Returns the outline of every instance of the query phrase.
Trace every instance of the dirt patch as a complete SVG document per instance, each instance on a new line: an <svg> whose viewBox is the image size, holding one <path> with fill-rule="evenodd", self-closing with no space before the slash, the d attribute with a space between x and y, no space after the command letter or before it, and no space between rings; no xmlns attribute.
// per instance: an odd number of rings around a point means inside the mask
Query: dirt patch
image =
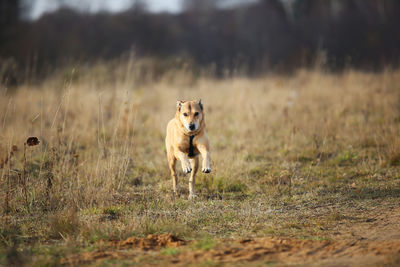
<svg viewBox="0 0 400 267"><path fill-rule="evenodd" d="M131 237L122 241L107 241L102 243L102 250L73 255L62 260L62 264L95 264L108 259L123 260L148 265L155 263L160 263L164 265L187 266L191 264L199 264L206 261L228 265L245 262L258 264L272 262L278 265L296 265L300 264L324 266L369 266L374 265L385 266L400 266L400 209L396 208L381 209L379 213L373 211L363 214L363 221L352 225L344 224L331 231L337 231L337 235L333 235L331 240L304 240L293 238L266 237L261 238L234 240L222 240L214 247L210 249L195 249L186 242L170 234L154 235L149 235L145 238ZM166 253L159 250L163 248L176 248Z"/></svg>
<svg viewBox="0 0 400 267"><path fill-rule="evenodd" d="M61 259L60 263L63 264L74 265L88 263L92 263L98 260L111 259L120 259L125 257L124 253L119 251L109 250L105 250L107 251L102 251L88 252L77 255L75 255L62 259Z"/></svg>
<svg viewBox="0 0 400 267"><path fill-rule="evenodd" d="M102 241L104 249L100 251L89 252L71 256L63 259L61 261L62 264L73 264L73 265L93 262L98 260L111 259L121 259L129 257L135 256L135 254L140 255L140 251L157 250L166 247L178 247L186 244L185 241L171 234L162 234L160 235L149 235L145 238L131 237L125 240L121 241ZM136 252L133 255L132 252Z"/></svg>
<svg viewBox="0 0 400 267"><path fill-rule="evenodd" d="M361 240L365 239L373 241L381 241L400 240L400 208L387 207L385 208L377 208L364 215L366 219L350 226L346 225L341 225L335 229L338 233L336 234L342 238L355 239ZM333 235L332 238L336 238Z"/></svg>
<svg viewBox="0 0 400 267"><path fill-rule="evenodd" d="M118 242L116 243L117 247L125 247L139 248L143 250L159 249L163 247L177 247L181 246L185 244L185 241L171 234L162 234L160 235L149 235L145 238L141 238L131 237L123 241Z"/></svg>
<svg viewBox="0 0 400 267"><path fill-rule="evenodd" d="M202 262L208 260L224 263L231 263L243 261L251 261L272 262L291 265L300 263L315 264L333 264L339 262L350 264L362 265L380 262L384 262L389 255L400 255L400 241L380 242L369 242L365 241L347 242L321 241L290 239L268 238L262 238L260 239L236 241L230 244L223 244L209 251L187 251L171 258L171 262L180 265L185 265L189 262Z"/></svg>
<svg viewBox="0 0 400 267"><path fill-rule="evenodd" d="M205 261L210 261L224 263L230 263L246 261L253 261L274 262L287 265L302 263L317 264L333 264L338 263L356 265L361 265L377 263L382 263L390 256L400 255L400 241L340 241L342 242L328 241L300 240L289 238L262 238L258 239L246 239L238 241L226 241L221 243L216 247L210 250L192 250L185 246L175 255L163 255L160 253L154 253L151 259L161 261L166 264L185 266L191 263L199 263ZM120 242L115 246L103 251L90 252L72 256L63 260L62 263L67 264L72 264L93 263L99 260L112 259L125 259L134 260L141 256L148 255L149 250L155 251L164 247L178 247L185 244L183 241L169 234L163 235L152 235L145 238L131 238Z"/></svg>

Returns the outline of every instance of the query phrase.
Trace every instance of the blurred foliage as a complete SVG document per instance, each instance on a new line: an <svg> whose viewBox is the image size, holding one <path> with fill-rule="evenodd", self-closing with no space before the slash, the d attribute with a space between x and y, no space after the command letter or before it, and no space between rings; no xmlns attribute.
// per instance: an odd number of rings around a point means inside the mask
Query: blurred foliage
<svg viewBox="0 0 400 267"><path fill-rule="evenodd" d="M102 12L94 14L84 13L65 8L46 14L34 21L18 20L29 7L21 1L0 0L0 81L11 85L22 81L39 79L51 73L55 67L126 57L133 51L137 57L154 57L158 59L173 58L181 58L197 64L196 69L200 67L210 69L216 77L238 74L257 75L271 70L285 72L293 70L299 67L321 65L331 70L341 70L347 67L376 70L386 66L397 66L399 62L400 48L400 36L398 27L400 20L400 2L395 0L378 1L374 0L331 0L327 1L307 0L296 0L290 1L268 0L253 1L232 7L221 8L212 1L185 0L183 4L183 11L177 14L161 13L150 13L141 5L134 5L129 10L114 14Z"/></svg>

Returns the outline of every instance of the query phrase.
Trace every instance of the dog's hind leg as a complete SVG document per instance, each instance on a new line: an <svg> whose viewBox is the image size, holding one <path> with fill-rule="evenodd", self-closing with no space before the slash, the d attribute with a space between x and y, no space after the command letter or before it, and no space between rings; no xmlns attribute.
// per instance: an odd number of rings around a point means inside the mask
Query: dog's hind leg
<svg viewBox="0 0 400 267"><path fill-rule="evenodd" d="M190 176L189 181L189 199L192 199L196 197L195 190L195 178L198 168L199 164L199 160L198 157L197 157L190 159L190 163L193 168L193 169Z"/></svg>
<svg viewBox="0 0 400 267"><path fill-rule="evenodd" d="M175 157L172 155L168 157L168 161L171 174L172 181L173 183L173 187L174 195L176 196L178 195L177 190L177 175L175 169L176 161L177 161Z"/></svg>

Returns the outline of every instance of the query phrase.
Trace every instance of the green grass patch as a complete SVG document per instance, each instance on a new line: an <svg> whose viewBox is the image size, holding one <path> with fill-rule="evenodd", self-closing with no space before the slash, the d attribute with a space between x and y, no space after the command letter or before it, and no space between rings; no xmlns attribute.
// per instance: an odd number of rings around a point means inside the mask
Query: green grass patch
<svg viewBox="0 0 400 267"><path fill-rule="evenodd" d="M356 163L356 162L359 157L359 156L356 152L352 150L348 150L338 155L335 159L335 163L340 166L348 166Z"/></svg>
<svg viewBox="0 0 400 267"><path fill-rule="evenodd" d="M177 248L171 247L169 248L165 248L161 250L161 254L166 255L178 255L180 252L181 251Z"/></svg>
<svg viewBox="0 0 400 267"><path fill-rule="evenodd" d="M216 240L210 237L206 237L201 239L200 239L195 242L192 246L193 249L205 250L206 251L213 249L217 244Z"/></svg>

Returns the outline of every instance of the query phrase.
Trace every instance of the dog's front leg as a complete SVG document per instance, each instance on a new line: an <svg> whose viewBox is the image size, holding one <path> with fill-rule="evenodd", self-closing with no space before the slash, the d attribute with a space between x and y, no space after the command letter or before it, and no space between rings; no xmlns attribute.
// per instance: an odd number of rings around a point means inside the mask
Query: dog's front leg
<svg viewBox="0 0 400 267"><path fill-rule="evenodd" d="M182 169L185 174L190 173L192 170L191 164L190 164L188 156L184 153L179 151L177 156L180 160L182 165Z"/></svg>
<svg viewBox="0 0 400 267"><path fill-rule="evenodd" d="M197 197L195 193L195 178L199 165L199 161L198 157L197 157L190 159L190 162L193 169L190 176L189 181L189 199L193 199Z"/></svg>
<svg viewBox="0 0 400 267"><path fill-rule="evenodd" d="M202 163L202 172L205 173L209 173L211 172L210 161L210 153L208 148L206 145L198 144L197 147L201 155L203 160Z"/></svg>

